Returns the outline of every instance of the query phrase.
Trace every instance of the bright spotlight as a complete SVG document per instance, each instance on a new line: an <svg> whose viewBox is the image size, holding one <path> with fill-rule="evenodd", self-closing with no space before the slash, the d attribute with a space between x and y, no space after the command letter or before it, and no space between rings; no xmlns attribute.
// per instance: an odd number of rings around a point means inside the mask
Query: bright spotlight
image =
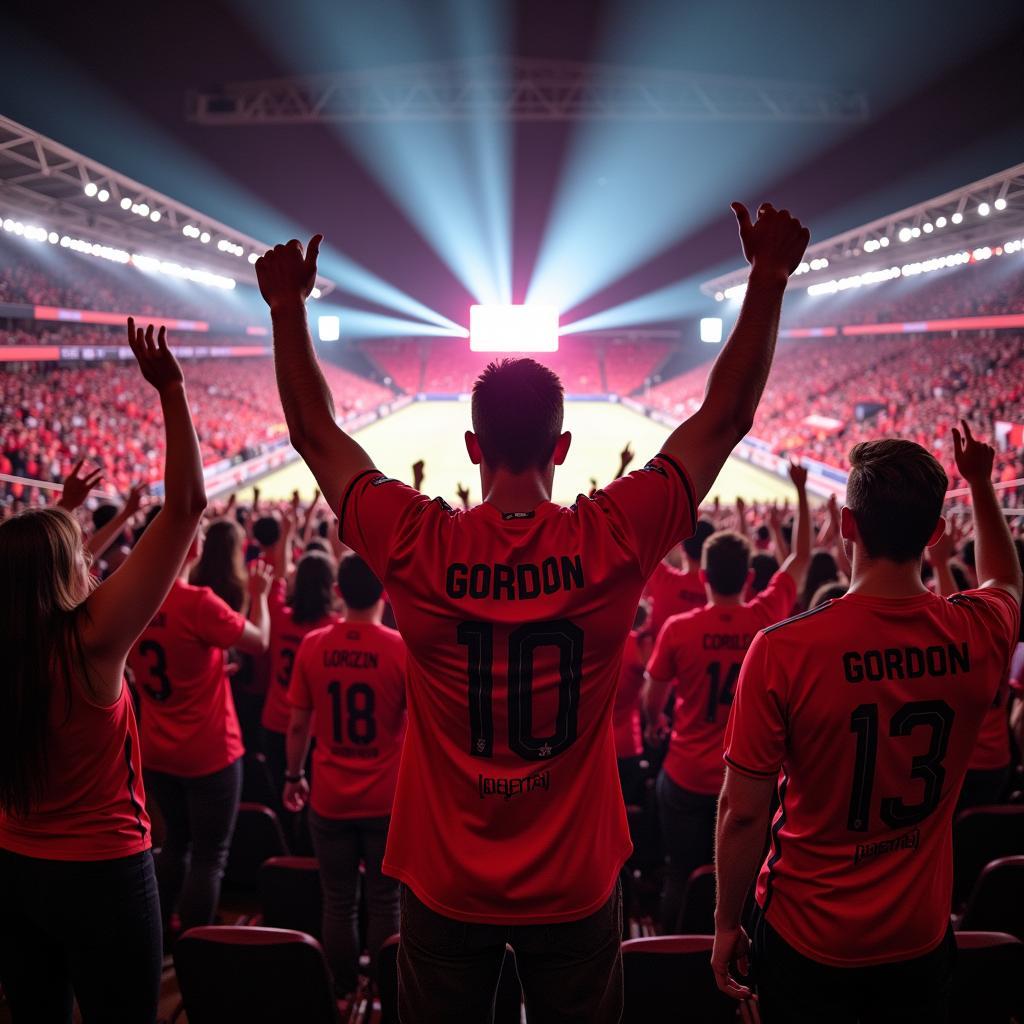
<svg viewBox="0 0 1024 1024"><path fill-rule="evenodd" d="M325 315L318 318L318 334L320 342L334 342L340 340L340 318L336 315Z"/></svg>
<svg viewBox="0 0 1024 1024"><path fill-rule="evenodd" d="M1000 197L995 200L994 206L997 211L1001 211L1006 209L1007 203L1005 198Z"/></svg>
<svg viewBox="0 0 1024 1024"><path fill-rule="evenodd" d="M130 209L132 205L132 200L128 197L123 197L120 202L121 210L126 210Z"/></svg>
<svg viewBox="0 0 1024 1024"><path fill-rule="evenodd" d="M980 216L987 216L990 212L990 207L988 203L983 202L978 205L977 211Z"/></svg>
<svg viewBox="0 0 1024 1024"><path fill-rule="evenodd" d="M160 212L154 209L149 215L150 220L155 223L160 221L162 216Z"/></svg>
<svg viewBox="0 0 1024 1024"><path fill-rule="evenodd" d="M199 240L204 244L209 243L211 237L209 233L203 230L199 236Z"/></svg>
<svg viewBox="0 0 1024 1024"><path fill-rule="evenodd" d="M501 352L552 352L558 350L558 312L555 307L539 305L473 305L470 309L470 348L474 351Z"/></svg>
<svg viewBox="0 0 1024 1024"><path fill-rule="evenodd" d="M708 317L700 319L700 338L701 342L711 344L720 344L722 339L723 331L723 322L721 318L715 317Z"/></svg>
<svg viewBox="0 0 1024 1024"><path fill-rule="evenodd" d="M55 232L51 231L48 235L48 239L49 243L54 244L58 244L60 239L59 235Z"/></svg>
<svg viewBox="0 0 1024 1024"><path fill-rule="evenodd" d="M319 299L322 294L321 290L317 287L313 287L311 291L311 297L314 299Z"/></svg>
<svg viewBox="0 0 1024 1024"><path fill-rule="evenodd" d="M963 215L959 211L952 213L951 220L953 224L960 224L963 219Z"/></svg>
<svg viewBox="0 0 1024 1024"><path fill-rule="evenodd" d="M84 192L86 196L91 197L96 196L99 187L93 182L87 182L84 187Z"/></svg>
<svg viewBox="0 0 1024 1024"><path fill-rule="evenodd" d="M251 264L255 264L259 257L256 252L250 252L248 258L248 262Z"/></svg>
<svg viewBox="0 0 1024 1024"><path fill-rule="evenodd" d="M926 221L922 226L923 231L927 234L931 234L934 229L932 223Z"/></svg>
<svg viewBox="0 0 1024 1024"><path fill-rule="evenodd" d="M909 241L912 237L912 230L908 227L902 227L898 234L899 240L904 243Z"/></svg>
<svg viewBox="0 0 1024 1024"><path fill-rule="evenodd" d="M108 190L104 188L99 190L97 194L97 199L101 202L106 202L110 198L110 194Z"/></svg>
<svg viewBox="0 0 1024 1024"><path fill-rule="evenodd" d="M883 236L879 241L880 246L886 247L890 244L890 240L887 236Z"/></svg>
<svg viewBox="0 0 1024 1024"><path fill-rule="evenodd" d="M935 226L940 229L946 226L947 221L944 216L939 216L935 222Z"/></svg>

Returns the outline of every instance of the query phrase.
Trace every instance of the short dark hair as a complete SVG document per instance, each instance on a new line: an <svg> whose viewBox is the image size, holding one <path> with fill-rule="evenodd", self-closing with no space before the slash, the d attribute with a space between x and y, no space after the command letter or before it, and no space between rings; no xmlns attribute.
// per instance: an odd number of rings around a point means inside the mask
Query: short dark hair
<svg viewBox="0 0 1024 1024"><path fill-rule="evenodd" d="M252 535L257 542L264 547L270 547L276 544L281 536L281 524L274 516L262 516L253 524Z"/></svg>
<svg viewBox="0 0 1024 1024"><path fill-rule="evenodd" d="M755 594L759 593L767 587L772 577L781 567L775 556L762 552L754 555L751 560L750 567L754 574L751 584L751 592Z"/></svg>
<svg viewBox="0 0 1024 1024"><path fill-rule="evenodd" d="M364 610L371 607L380 599L383 592L383 586L363 559L356 554L351 553L342 558L338 566L337 581L340 593L347 607L357 610Z"/></svg>
<svg viewBox="0 0 1024 1024"><path fill-rule="evenodd" d="M502 467L516 474L545 466L551 457L562 430L563 418L563 388L557 374L529 357L492 361L475 382L472 395L472 424L485 462L492 468Z"/></svg>
<svg viewBox="0 0 1024 1024"><path fill-rule="evenodd" d="M740 593L746 584L750 568L751 546L747 539L735 531L720 531L712 535L705 543L702 556L702 566L708 584L715 593L724 596L733 596Z"/></svg>
<svg viewBox="0 0 1024 1024"><path fill-rule="evenodd" d="M948 484L947 475L938 461L920 445L904 439L883 439L856 444L851 451L846 503L853 513L861 540L869 557L882 558L901 563L920 558L939 520Z"/></svg>
<svg viewBox="0 0 1024 1024"><path fill-rule="evenodd" d="M103 503L96 508L92 513L92 520L94 528L98 530L104 527L115 518L119 510L117 506L109 503Z"/></svg>
<svg viewBox="0 0 1024 1024"><path fill-rule="evenodd" d="M715 528L712 522L703 518L698 521L693 535L682 542L683 549L688 557L692 562L700 562L705 543L715 532Z"/></svg>
<svg viewBox="0 0 1024 1024"><path fill-rule="evenodd" d="M330 548L324 541L318 538L313 538L307 542L304 550L306 554L314 551L326 553L330 553Z"/></svg>

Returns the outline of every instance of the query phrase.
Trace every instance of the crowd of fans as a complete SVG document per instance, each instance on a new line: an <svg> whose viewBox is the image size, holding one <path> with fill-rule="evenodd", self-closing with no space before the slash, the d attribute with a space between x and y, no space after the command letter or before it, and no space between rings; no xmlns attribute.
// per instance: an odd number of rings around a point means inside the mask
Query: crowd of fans
<svg viewBox="0 0 1024 1024"><path fill-rule="evenodd" d="M25 372L0 374L0 472L49 482L63 479L77 460L84 458L102 468L107 484L123 492L135 482L154 482L161 476L164 452L162 420L159 408L145 398L144 385L132 363L106 363L72 367L41 364ZM204 463L255 456L263 447L287 435L270 358L186 359L184 366ZM333 394L338 415L347 415L369 410L394 396L387 388L327 363L323 369ZM27 498L24 485L0 483L0 495L21 499Z"/></svg>

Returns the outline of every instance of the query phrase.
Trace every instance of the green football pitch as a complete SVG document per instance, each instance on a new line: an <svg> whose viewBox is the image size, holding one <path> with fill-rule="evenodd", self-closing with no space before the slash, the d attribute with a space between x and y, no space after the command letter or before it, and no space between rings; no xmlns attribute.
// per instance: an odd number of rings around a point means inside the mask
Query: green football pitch
<svg viewBox="0 0 1024 1024"><path fill-rule="evenodd" d="M473 504L481 499L478 469L469 462L462 435L470 426L469 402L416 402L360 431L355 435L379 468L395 478L411 482L413 462L423 458L425 464L424 491L455 504L458 484L469 485ZM628 441L637 454L632 468L637 468L659 449L669 431L665 427L621 405L603 402L566 402L565 426L574 436L566 463L556 471L553 500L564 505L572 503L579 492L588 493L592 477L604 485L617 471L620 451ZM728 459L709 496L718 495L723 503L741 496L748 500L784 499L792 494L789 483L735 458ZM311 498L315 483L304 463L297 461L259 480L260 493L271 499L285 498L297 488L304 497ZM239 492L240 501L251 497L251 487Z"/></svg>

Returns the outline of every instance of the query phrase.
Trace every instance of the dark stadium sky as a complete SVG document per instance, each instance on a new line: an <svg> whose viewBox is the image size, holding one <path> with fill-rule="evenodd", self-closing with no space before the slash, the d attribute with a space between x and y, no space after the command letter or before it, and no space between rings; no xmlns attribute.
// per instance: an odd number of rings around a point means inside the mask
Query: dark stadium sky
<svg viewBox="0 0 1024 1024"><path fill-rule="evenodd" d="M745 162L745 201L771 196L808 220L819 238L1024 159L1024 8L1018 0L994 0L972 5L924 0L870 0L857 4L731 0L690 4L660 0L520 0L508 7L507 50L525 55L586 59L845 84L868 92L873 112L870 124L840 131L809 128L779 130L778 147L794 147L794 166L778 170L740 148L745 126L716 126L679 160L680 185L734 159ZM328 69L331 47L311 45L300 66L255 26L247 0L168 3L47 4L14 0L0 14L6 68L0 75L0 111L259 237L319 228L344 252L457 320L468 298L464 288L331 127L210 128L185 122L184 93L228 81ZM658 246L581 308L598 309L675 280L736 265L726 196L668 246ZM564 125L518 127L515 138L516 281L522 286L541 238L569 136ZM393 0L362 0L364 20L379 11L379 52L401 56L404 41L394 39ZM316 33L317 19L309 13L329 0L268 4L292 14L300 30ZM429 44L439 59L468 52L466 47L438 28ZM377 53L366 46L345 60L373 63ZM417 0L417 16L425 19L441 0Z"/></svg>

